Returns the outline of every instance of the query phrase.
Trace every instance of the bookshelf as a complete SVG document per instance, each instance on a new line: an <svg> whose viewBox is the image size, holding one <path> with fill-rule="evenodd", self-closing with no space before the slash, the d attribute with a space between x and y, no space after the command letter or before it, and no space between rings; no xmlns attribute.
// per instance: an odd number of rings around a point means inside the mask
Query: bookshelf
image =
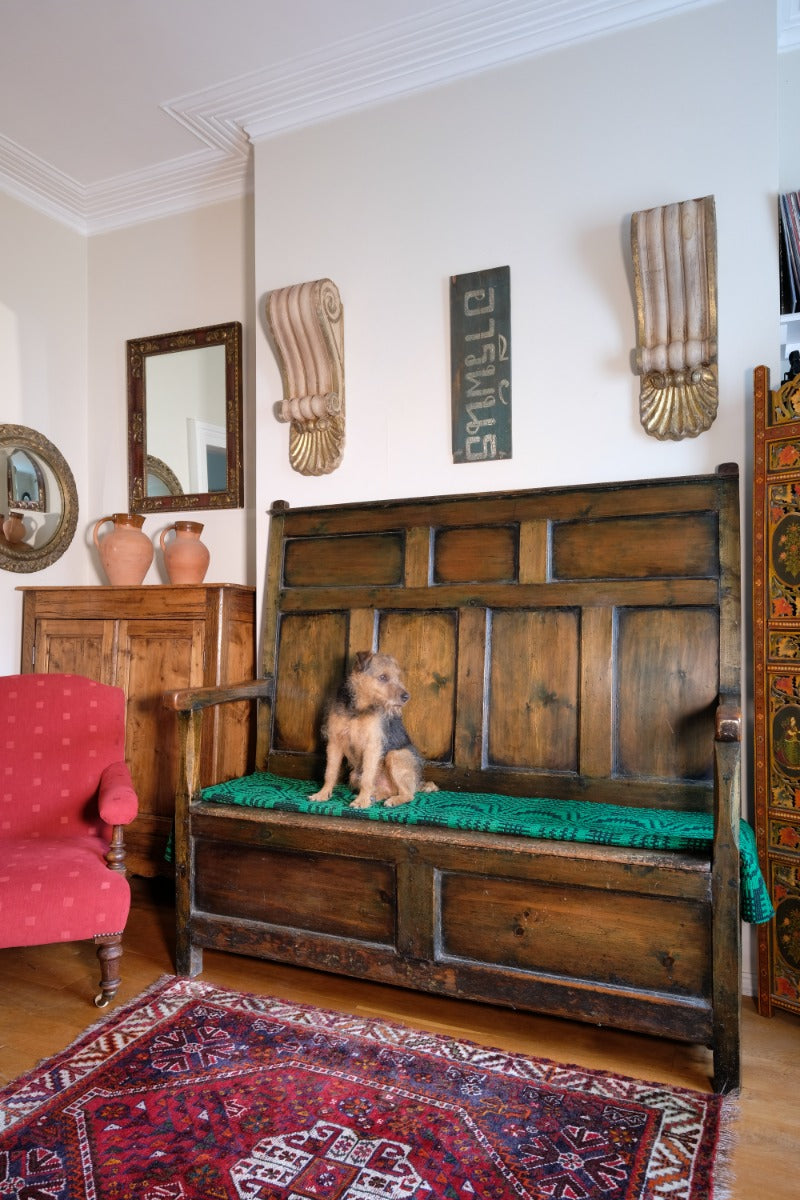
<svg viewBox="0 0 800 1200"><path fill-rule="evenodd" d="M782 377L789 369L789 354L796 350L800 351L800 313L782 313L780 317L781 373Z"/></svg>
<svg viewBox="0 0 800 1200"><path fill-rule="evenodd" d="M789 355L794 351L800 351L800 192L786 192L779 196L779 207L780 319L781 369L782 377L789 369Z"/></svg>

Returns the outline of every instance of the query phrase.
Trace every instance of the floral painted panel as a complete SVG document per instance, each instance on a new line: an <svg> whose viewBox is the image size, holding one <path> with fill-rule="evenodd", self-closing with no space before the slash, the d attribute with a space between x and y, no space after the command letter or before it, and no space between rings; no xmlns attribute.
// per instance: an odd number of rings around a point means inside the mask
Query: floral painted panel
<svg viewBox="0 0 800 1200"><path fill-rule="evenodd" d="M771 568L769 594L772 617L800 617L800 482L771 485L769 496L769 555Z"/></svg>
<svg viewBox="0 0 800 1200"><path fill-rule="evenodd" d="M772 443L768 446L769 460L769 471L774 472L785 471L795 469L800 465L800 438L796 439L789 439Z"/></svg>
<svg viewBox="0 0 800 1200"><path fill-rule="evenodd" d="M800 661L800 633L794 633L781 630L781 631L769 631L768 652L770 661L785 662L791 662Z"/></svg>
<svg viewBox="0 0 800 1200"><path fill-rule="evenodd" d="M771 774L770 784L772 807L784 809L800 809L800 675L771 676L769 703L770 722Z"/></svg>
<svg viewBox="0 0 800 1200"><path fill-rule="evenodd" d="M771 891L776 910L773 928L773 991L778 1000L788 1002L789 1006L800 1005L800 864L773 860Z"/></svg>

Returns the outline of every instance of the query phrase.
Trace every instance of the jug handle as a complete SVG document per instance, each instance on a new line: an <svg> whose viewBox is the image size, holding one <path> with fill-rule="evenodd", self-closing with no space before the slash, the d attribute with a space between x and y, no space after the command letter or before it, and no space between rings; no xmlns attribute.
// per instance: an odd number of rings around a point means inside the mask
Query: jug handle
<svg viewBox="0 0 800 1200"><path fill-rule="evenodd" d="M167 534L175 529L175 525L174 523L162 529L159 539L159 541L162 552L165 551L165 538Z"/></svg>
<svg viewBox="0 0 800 1200"><path fill-rule="evenodd" d="M113 521L113 517L109 516L105 516L96 522L93 531L93 540L95 545L99 551L98 528L107 522Z"/></svg>

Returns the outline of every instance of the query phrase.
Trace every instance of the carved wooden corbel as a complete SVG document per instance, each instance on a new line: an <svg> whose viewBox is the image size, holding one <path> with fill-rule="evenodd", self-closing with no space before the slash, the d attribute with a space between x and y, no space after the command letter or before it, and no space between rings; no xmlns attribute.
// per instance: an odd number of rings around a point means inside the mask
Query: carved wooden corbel
<svg viewBox="0 0 800 1200"><path fill-rule="evenodd" d="M290 424L289 456L292 467L301 474L316 476L332 472L342 461L345 437L344 364L343 351L343 311L338 289L330 279L320 279L272 291L267 298L266 313L281 371L284 398L276 408L276 418Z"/></svg>
<svg viewBox="0 0 800 1200"><path fill-rule="evenodd" d="M634 371L642 377L640 388L640 420L647 433L662 440L693 437L708 429L716 417L718 404L716 231L713 195L636 213L632 215L631 234L637 314L637 348L634 358Z"/></svg>

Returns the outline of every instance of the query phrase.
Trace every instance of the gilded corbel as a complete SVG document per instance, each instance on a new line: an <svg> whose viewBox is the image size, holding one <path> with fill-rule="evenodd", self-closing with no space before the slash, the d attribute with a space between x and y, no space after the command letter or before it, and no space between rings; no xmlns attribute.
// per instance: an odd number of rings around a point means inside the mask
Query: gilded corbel
<svg viewBox="0 0 800 1200"><path fill-rule="evenodd" d="M290 424L289 458L293 469L305 475L317 476L332 472L342 461L345 437L344 364L343 353L343 311L338 289L330 279L320 279L272 291L267 298L266 314L281 372L284 395L275 412L277 419Z"/></svg>
<svg viewBox="0 0 800 1200"><path fill-rule="evenodd" d="M664 441L696 436L711 427L718 409L716 232L714 196L707 196L632 214L631 233L637 313L637 349L634 356L634 371L640 375L640 420L647 433Z"/></svg>

